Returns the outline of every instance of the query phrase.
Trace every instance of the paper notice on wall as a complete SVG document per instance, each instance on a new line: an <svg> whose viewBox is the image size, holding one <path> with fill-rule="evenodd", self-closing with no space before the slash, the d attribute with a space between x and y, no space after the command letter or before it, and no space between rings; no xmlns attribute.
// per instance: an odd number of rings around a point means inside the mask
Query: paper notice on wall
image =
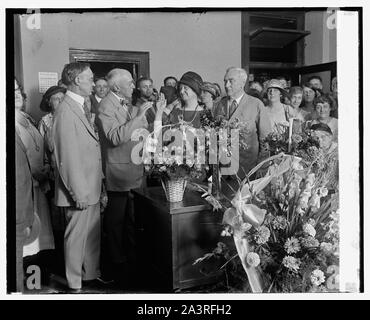
<svg viewBox="0 0 370 320"><path fill-rule="evenodd" d="M49 88L52 86L53 86L57 85L58 81L58 73L50 72L39 72L39 93L44 94L47 90Z"/></svg>

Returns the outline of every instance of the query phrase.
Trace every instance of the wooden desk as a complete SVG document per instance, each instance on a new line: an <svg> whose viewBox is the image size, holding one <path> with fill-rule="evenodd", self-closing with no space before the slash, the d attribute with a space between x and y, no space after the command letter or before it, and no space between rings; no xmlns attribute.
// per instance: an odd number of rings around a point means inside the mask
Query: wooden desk
<svg viewBox="0 0 370 320"><path fill-rule="evenodd" d="M142 258L141 265L145 264L145 270L150 273L150 278L157 280L155 284L172 291L217 282L221 273L219 269L221 262L215 259L193 266L194 261L215 248L220 239L222 214L213 212L210 205L200 197L201 193L186 190L183 201L176 203L167 202L162 186L143 189L138 189L133 192L134 198L135 217L137 226L138 255Z"/></svg>

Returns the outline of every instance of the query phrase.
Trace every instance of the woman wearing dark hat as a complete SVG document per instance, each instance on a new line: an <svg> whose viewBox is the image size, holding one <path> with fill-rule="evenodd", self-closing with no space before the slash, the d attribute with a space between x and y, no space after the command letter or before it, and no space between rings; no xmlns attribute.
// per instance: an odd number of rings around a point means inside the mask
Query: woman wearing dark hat
<svg viewBox="0 0 370 320"><path fill-rule="evenodd" d="M221 92L218 85L216 83L204 82L202 87L201 100L201 101L205 107L205 108L213 113L213 110L215 102L220 96Z"/></svg>
<svg viewBox="0 0 370 320"><path fill-rule="evenodd" d="M51 134L53 123L53 119L55 111L62 100L63 100L66 90L64 87L56 86L51 86L44 94L42 100L40 104L40 109L47 113L40 121L38 126L39 130L45 141L46 150L45 151L53 170L55 168L52 157L53 150L53 146Z"/></svg>
<svg viewBox="0 0 370 320"><path fill-rule="evenodd" d="M184 74L181 78L178 83L178 89L180 98L182 103L181 107L177 107L172 110L168 118L163 121L167 124L169 123L173 124L178 123L180 119L186 122L190 125L196 128L199 128L201 124L200 119L201 112L205 109L200 104L202 89L203 81L201 77L195 72L189 71Z"/></svg>
<svg viewBox="0 0 370 320"><path fill-rule="evenodd" d="M45 112L49 112L40 120L38 127L41 134L44 140L45 152L46 158L50 165L50 172L48 176L50 187L50 191L46 193L51 215L51 220L54 230L59 231L63 230L66 223L63 209L55 206L54 201L55 172L56 165L53 150L52 128L54 120L54 114L60 103L64 98L66 88L58 86L51 86L45 93L40 104L40 109Z"/></svg>

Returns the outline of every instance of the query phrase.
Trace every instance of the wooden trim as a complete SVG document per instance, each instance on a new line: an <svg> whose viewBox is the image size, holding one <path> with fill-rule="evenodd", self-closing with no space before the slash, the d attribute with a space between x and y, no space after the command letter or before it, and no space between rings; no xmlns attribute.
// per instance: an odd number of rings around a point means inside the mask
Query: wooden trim
<svg viewBox="0 0 370 320"><path fill-rule="evenodd" d="M16 14L13 15L14 27L14 74L17 79L18 79L19 83L23 85L24 87L23 70L22 52L21 35L20 15Z"/></svg>
<svg viewBox="0 0 370 320"><path fill-rule="evenodd" d="M251 61L248 66L252 69L291 69L296 67L296 63L290 63L272 62L255 62Z"/></svg>
<svg viewBox="0 0 370 320"><path fill-rule="evenodd" d="M242 48L241 57L241 64L242 66L247 72L249 75L250 52L250 39L249 32L245 31L248 30L249 26L249 13L245 12L241 12L241 44Z"/></svg>
<svg viewBox="0 0 370 320"><path fill-rule="evenodd" d="M106 50L84 49L69 48L69 58L70 62L81 61L102 61L130 63L134 63L138 64L137 74L148 77L150 76L149 57L149 52L129 51Z"/></svg>
<svg viewBox="0 0 370 320"><path fill-rule="evenodd" d="M319 64L297 68L300 74L306 74L320 72L327 71L331 71L333 79L333 74L335 76L337 72L337 62L331 62L327 63Z"/></svg>

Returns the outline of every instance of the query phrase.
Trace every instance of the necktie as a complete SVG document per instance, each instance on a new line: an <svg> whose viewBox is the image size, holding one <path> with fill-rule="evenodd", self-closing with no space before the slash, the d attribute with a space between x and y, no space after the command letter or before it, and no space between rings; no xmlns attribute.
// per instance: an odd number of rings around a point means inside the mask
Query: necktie
<svg viewBox="0 0 370 320"><path fill-rule="evenodd" d="M128 118L129 120L132 119L132 106L131 104L126 102L125 99L121 99L120 102L120 103L124 108L127 112L128 114Z"/></svg>
<svg viewBox="0 0 370 320"><path fill-rule="evenodd" d="M231 104L229 104L229 113L228 117L230 120L230 118L233 114L235 111L237 107L237 103L236 100L232 100Z"/></svg>
<svg viewBox="0 0 370 320"><path fill-rule="evenodd" d="M92 126L93 128L92 121L92 115L89 107L90 105L89 101L86 100L90 98L86 98L84 103L83 105L83 109L86 117L91 127Z"/></svg>

